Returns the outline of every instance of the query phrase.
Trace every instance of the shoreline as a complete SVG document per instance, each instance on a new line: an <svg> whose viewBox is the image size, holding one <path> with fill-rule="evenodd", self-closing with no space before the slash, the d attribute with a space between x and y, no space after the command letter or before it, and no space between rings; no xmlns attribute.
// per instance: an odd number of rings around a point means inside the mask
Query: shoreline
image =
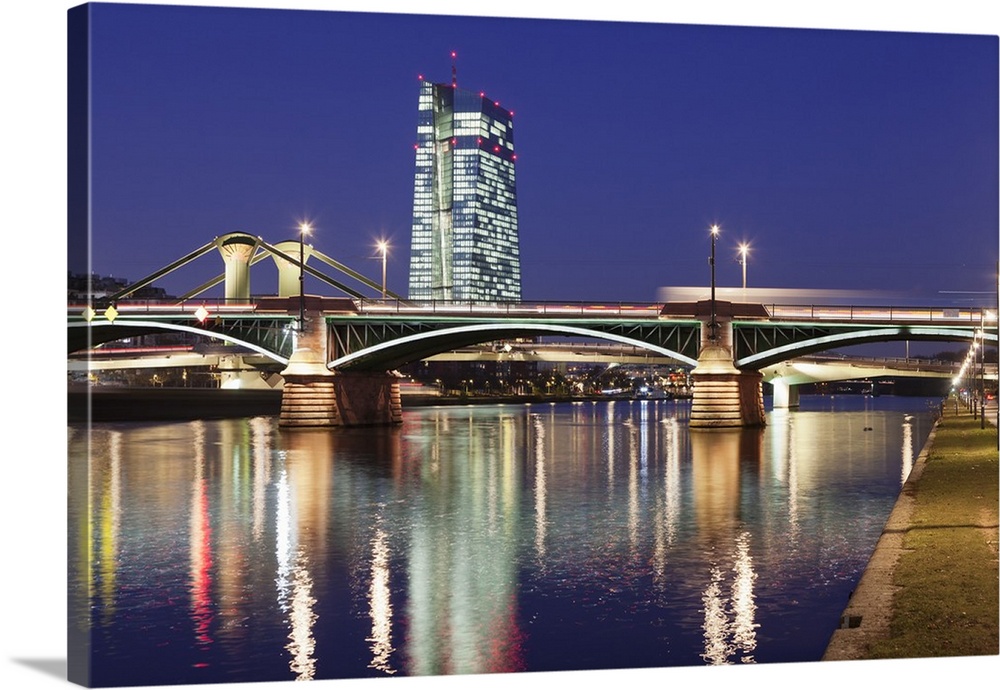
<svg viewBox="0 0 1000 690"><path fill-rule="evenodd" d="M989 457L995 463L999 446L996 437L998 407L995 402L986 408L986 427L973 421L972 427L992 429L987 446L969 436L969 410L948 410L937 419L907 478L866 566L841 616L839 628L833 632L821 661L855 661L877 659L936 658L997 653L997 619L972 625L966 617L958 629L946 610L943 614L939 604L954 597L996 601L996 476L970 493L969 486L954 486L954 476L941 467L957 468L964 473L979 470L989 473ZM952 537L927 538L928 505L942 506L946 500L946 515L933 521L939 529L986 531L984 543L988 550L985 559L951 564L966 590L959 596L932 573L941 572L937 558L953 546ZM925 536L915 543L908 538L923 528ZM967 600L954 606L970 606ZM935 444L945 446L936 451Z"/></svg>
<svg viewBox="0 0 1000 690"><path fill-rule="evenodd" d="M893 584L893 576L900 557L904 551L903 542L914 511L917 485L926 466L942 418L937 418L889 515L870 558L840 618L840 626L834 632L820 661L866 660L868 647L874 642L888 637L893 608L893 598L898 587Z"/></svg>
<svg viewBox="0 0 1000 690"><path fill-rule="evenodd" d="M68 423L147 421L188 421L196 419L224 419L254 416L279 416L281 408L281 390L160 387L131 387L71 385L68 390L67 405ZM445 396L412 393L401 395L402 409L438 406L513 405L578 402L644 401L667 401L685 403L691 400L691 396L647 397L620 395L491 395Z"/></svg>
<svg viewBox="0 0 1000 690"><path fill-rule="evenodd" d="M174 421L198 419L221 419L251 416L279 416L281 407L281 390L194 388L167 388L83 387L68 390L68 423L136 421ZM531 404L624 400L662 400L685 401L690 398L643 398L624 396L579 396L533 395L446 397L432 395L410 394L402 396L402 408L441 406Z"/></svg>

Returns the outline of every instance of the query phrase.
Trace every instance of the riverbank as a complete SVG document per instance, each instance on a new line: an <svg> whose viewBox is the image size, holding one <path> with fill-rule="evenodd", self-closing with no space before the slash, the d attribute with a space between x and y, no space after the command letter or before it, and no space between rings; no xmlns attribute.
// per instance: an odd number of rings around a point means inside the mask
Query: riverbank
<svg viewBox="0 0 1000 690"><path fill-rule="evenodd" d="M950 399L903 487L874 552L844 612L840 628L833 634L823 660L889 659L997 655L1000 638L998 627L998 440L995 415L983 430L981 421Z"/></svg>
<svg viewBox="0 0 1000 690"><path fill-rule="evenodd" d="M199 419L220 419L249 416L268 415L277 416L281 411L281 390L235 390L200 388L158 388L94 387L89 390L82 388L68 390L68 422L73 423L132 421L173 421Z"/></svg>

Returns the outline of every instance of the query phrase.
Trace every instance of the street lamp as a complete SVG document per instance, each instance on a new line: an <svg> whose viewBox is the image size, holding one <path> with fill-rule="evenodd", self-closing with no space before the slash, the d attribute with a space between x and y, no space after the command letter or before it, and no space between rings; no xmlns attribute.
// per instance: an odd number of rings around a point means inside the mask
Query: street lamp
<svg viewBox="0 0 1000 690"><path fill-rule="evenodd" d="M986 403L985 380L985 354L986 338L985 325L987 318L993 321L994 315L991 311L981 310L980 341L980 383L979 387L980 391L980 415L981 429L985 429L985 409Z"/></svg>
<svg viewBox="0 0 1000 690"><path fill-rule="evenodd" d="M381 296L384 301L387 295L386 284L386 273L387 257L388 243L384 239L377 242L377 248L381 251L382 267L382 287Z"/></svg>
<svg viewBox="0 0 1000 690"><path fill-rule="evenodd" d="M720 230L718 224L713 224L710 229L711 237L711 255L710 259L711 273L711 320L709 325L710 331L709 339L713 344L717 341L716 300L715 265L716 245L716 240Z"/></svg>
<svg viewBox="0 0 1000 690"><path fill-rule="evenodd" d="M742 267L742 287L745 292L747 285L747 257L750 246L745 242L738 245L738 250L740 257L739 261Z"/></svg>
<svg viewBox="0 0 1000 690"><path fill-rule="evenodd" d="M305 236L313 230L308 222L304 222L299 225L300 234L299 279L300 289L299 330L300 334L304 332L305 316L304 270L304 244Z"/></svg>

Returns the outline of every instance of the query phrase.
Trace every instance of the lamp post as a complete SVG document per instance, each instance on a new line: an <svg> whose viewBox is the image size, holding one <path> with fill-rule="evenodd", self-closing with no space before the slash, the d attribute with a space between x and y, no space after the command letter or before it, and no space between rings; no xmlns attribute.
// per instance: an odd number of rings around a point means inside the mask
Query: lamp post
<svg viewBox="0 0 1000 690"><path fill-rule="evenodd" d="M981 429L985 429L985 333L984 328L985 322L984 313L981 309L981 324L979 332L980 338L979 357L980 367L979 384L978 388L980 404L980 415Z"/></svg>
<svg viewBox="0 0 1000 690"><path fill-rule="evenodd" d="M711 273L711 296L710 300L711 308L711 318L709 326L710 330L709 340L715 345L717 338L716 303L715 262L716 248L716 239L720 230L718 225L716 224L711 226L710 230L711 236L711 255L710 259Z"/></svg>
<svg viewBox="0 0 1000 690"><path fill-rule="evenodd" d="M983 347L981 372L982 374L983 401L983 408L982 412L983 420L981 423L981 428L985 428L985 406L986 402L985 383L985 325L986 321L993 321L998 316L993 312L987 309L981 316L982 326L981 330L982 334L982 347ZM1000 367L1000 361L998 361L998 367Z"/></svg>
<svg viewBox="0 0 1000 690"><path fill-rule="evenodd" d="M979 387L980 395L980 415L981 429L985 429L986 402L985 379L985 348L986 344L985 335L985 324L987 319L991 320L995 317L991 311L981 310L981 322L979 331L980 341L980 353L979 351L980 365Z"/></svg>
<svg viewBox="0 0 1000 690"><path fill-rule="evenodd" d="M308 222L304 222L299 225L300 235L300 262L299 283L300 287L299 312L299 330L300 334L304 332L305 316L304 270L304 242L305 236L311 231L311 227Z"/></svg>
<svg viewBox="0 0 1000 690"><path fill-rule="evenodd" d="M747 257L749 249L749 244L744 242L738 245L738 250L740 257L739 261L742 267L742 289L745 291L747 287Z"/></svg>
<svg viewBox="0 0 1000 690"><path fill-rule="evenodd" d="M381 240L376 244L381 253L382 265L382 284L381 296L384 301L387 295L386 282L387 251L388 247L388 244L386 240Z"/></svg>
<svg viewBox="0 0 1000 690"><path fill-rule="evenodd" d="M977 396L977 386L975 373L976 353L977 345L975 335L966 361L967 377L967 382L969 393L969 407L975 420L977 417Z"/></svg>

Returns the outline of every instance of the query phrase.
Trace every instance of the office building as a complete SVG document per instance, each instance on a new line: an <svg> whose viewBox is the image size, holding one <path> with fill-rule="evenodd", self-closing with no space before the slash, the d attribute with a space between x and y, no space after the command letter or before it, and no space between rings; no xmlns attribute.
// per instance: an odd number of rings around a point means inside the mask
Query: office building
<svg viewBox="0 0 1000 690"><path fill-rule="evenodd" d="M435 84L422 80L420 88L408 298L416 300L444 300L486 302L521 301L521 283L512 114L481 93L462 89L455 84Z"/></svg>

